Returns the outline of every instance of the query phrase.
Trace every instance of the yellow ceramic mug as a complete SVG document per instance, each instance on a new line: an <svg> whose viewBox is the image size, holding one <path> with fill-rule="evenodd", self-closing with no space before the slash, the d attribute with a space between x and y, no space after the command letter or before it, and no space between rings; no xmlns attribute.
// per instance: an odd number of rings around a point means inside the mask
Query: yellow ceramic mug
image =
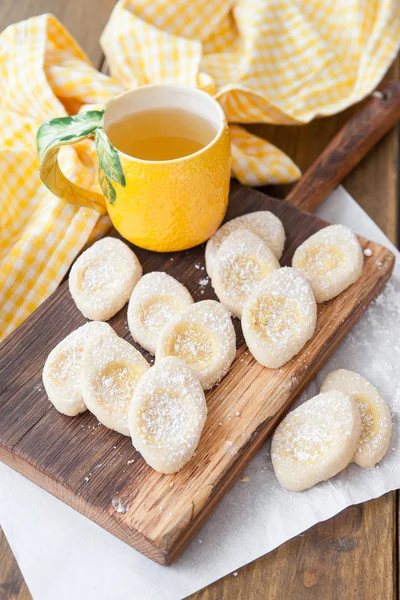
<svg viewBox="0 0 400 600"><path fill-rule="evenodd" d="M231 164L229 131L223 111L217 101L203 91L183 86L169 85L147 85L125 93L110 101L102 111L90 111L71 117L56 118L43 124L38 130L37 143L40 160L40 174L43 181L50 190L67 203L94 208L101 214L108 212L114 226L124 238L141 247L161 252L183 250L202 243L212 235L222 222L227 208ZM206 118L213 124L217 132L214 138L208 145L196 152L182 158L164 161L152 161L142 160L125 154L113 146L106 135L110 125L132 113L147 110L165 108L183 109ZM80 187L68 180L61 171L58 162L58 152L62 145L74 143L94 134L100 167L99 180L104 196Z"/></svg>

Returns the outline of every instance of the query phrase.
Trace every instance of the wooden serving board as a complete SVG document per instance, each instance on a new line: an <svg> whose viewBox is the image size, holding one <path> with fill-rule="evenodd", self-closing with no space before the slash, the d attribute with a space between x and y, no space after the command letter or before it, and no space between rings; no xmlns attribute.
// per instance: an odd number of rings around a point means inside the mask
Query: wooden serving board
<svg viewBox="0 0 400 600"><path fill-rule="evenodd" d="M270 370L259 365L252 357L243 341L239 321L235 319L238 342L238 352L231 370L218 386L206 394L209 413L196 456L177 474L169 476L154 472L133 448L130 439L101 426L89 412L74 418L63 416L55 410L48 400L41 379L44 362L51 349L62 339L85 321L72 300L66 282L21 326L0 345L0 458L7 464L152 559L166 566L175 560L306 385L315 375L368 305L383 288L393 269L394 255L386 248L360 238L363 247L371 247L372 257L366 258L362 277L346 291L332 301L318 306L317 331L313 338L295 358L279 370ZM290 265L295 248L312 234L326 225L324 221L285 202L275 200L248 188L232 184L228 218L266 208L281 218L288 236L282 265ZM204 245L189 251L167 255L135 249L146 272L164 270L186 285L196 301L215 297L210 284L203 286L199 282L206 277L204 266ZM109 322L119 335L133 343L127 327L126 306Z"/></svg>

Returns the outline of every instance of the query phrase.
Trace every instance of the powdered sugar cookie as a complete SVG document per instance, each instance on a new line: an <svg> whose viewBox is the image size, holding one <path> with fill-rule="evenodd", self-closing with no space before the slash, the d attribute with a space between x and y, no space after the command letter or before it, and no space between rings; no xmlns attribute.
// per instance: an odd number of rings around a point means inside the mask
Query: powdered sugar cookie
<svg viewBox="0 0 400 600"><path fill-rule="evenodd" d="M392 428L391 414L388 406L379 390L366 379L357 373L342 368L329 374L321 387L321 392L327 392L331 390L339 390L351 396L358 406L361 417L361 434L353 461L363 468L371 468L381 461L389 447Z"/></svg>
<svg viewBox="0 0 400 600"><path fill-rule="evenodd" d="M72 296L78 308L86 318L101 321L106 321L116 314L128 301L136 284L142 276L142 267L134 252L125 244L116 238L106 237L96 242L89 248L81 254L72 267L69 278L69 288Z"/></svg>
<svg viewBox="0 0 400 600"><path fill-rule="evenodd" d="M306 277L312 287L317 303L330 300L340 294L359 278L362 272L363 264L363 254L361 246L357 238L348 227L341 225L331 225L319 231L310 237L298 247L293 256L292 266Z"/></svg>
<svg viewBox="0 0 400 600"><path fill-rule="evenodd" d="M279 269L279 263L272 251L261 238L250 231L239 229L229 235L223 242L218 251L214 262L212 280L212 284L217 295L222 304L237 317L241 317L244 303L257 285L274 270Z"/></svg>
<svg viewBox="0 0 400 600"><path fill-rule="evenodd" d="M245 304L242 317L242 329L247 344L251 352L258 362L269 368L279 368L299 352L314 333L316 324L316 302L311 288L304 277L293 269L288 267L284 267L271 273L268 277L261 282Z"/></svg>
<svg viewBox="0 0 400 600"><path fill-rule="evenodd" d="M288 414L277 428L272 439L271 454L273 467L277 478L281 485L290 491L301 491L307 489L320 482L329 479L344 469L351 461L357 446L361 431L361 423L359 411L355 403L350 397L337 390L320 394L309 400Z"/></svg>
<svg viewBox="0 0 400 600"><path fill-rule="evenodd" d="M257 212L246 214L231 220L222 225L208 241L206 246L205 257L207 272L211 278L217 252L223 241L234 231L238 229L244 229L252 232L260 237L271 249L278 260L282 257L285 240L285 232L282 223L279 218L269 211L257 211Z"/></svg>
<svg viewBox="0 0 400 600"><path fill-rule="evenodd" d="M128 305L128 325L133 338L144 348L155 355L157 340L162 329L168 321L186 307L193 304L193 298L185 287L175 279L164 272L152 272L143 276L134 289Z"/></svg>
<svg viewBox="0 0 400 600"><path fill-rule="evenodd" d="M185 361L194 371L205 390L210 389L227 373L234 359L236 350L236 338L230 315L220 303L212 300L206 300L191 305L171 319L163 329L159 338L156 351L156 361L168 356L175 356Z"/></svg>
<svg viewBox="0 0 400 600"><path fill-rule="evenodd" d="M106 330L109 334L116 335L112 328L104 322L92 322L79 327L60 342L50 353L45 363L43 371L43 383L48 397L58 411L68 416L74 416L87 410L82 393L80 375L85 341L87 337L101 330Z"/></svg>
<svg viewBox="0 0 400 600"><path fill-rule="evenodd" d="M160 360L146 372L137 386L129 411L129 428L133 444L150 466L157 471L168 474L177 472L191 459L198 445L207 415L207 408L202 386L190 367L186 363L175 357L167 357Z"/></svg>
<svg viewBox="0 0 400 600"><path fill-rule="evenodd" d="M103 332L96 334L87 338L84 351L81 376L81 381L84 401L89 409L103 425L124 435L129 435L128 420L128 409L138 382L150 366L141 354L130 344L118 336Z"/></svg>

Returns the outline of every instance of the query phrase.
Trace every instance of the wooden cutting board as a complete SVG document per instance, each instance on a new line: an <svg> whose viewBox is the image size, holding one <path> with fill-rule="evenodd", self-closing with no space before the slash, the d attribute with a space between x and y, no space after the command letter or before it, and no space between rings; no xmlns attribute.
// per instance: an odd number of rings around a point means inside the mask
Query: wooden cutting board
<svg viewBox="0 0 400 600"><path fill-rule="evenodd" d="M73 419L59 414L48 401L41 378L44 362L51 349L62 339L85 321L72 300L66 282L21 326L0 347L0 458L7 464L155 561L167 565L177 558L192 537L306 385L315 375L368 305L383 288L393 269L394 255L386 248L360 238L363 247L371 248L373 256L366 258L362 277L346 291L332 301L318 306L317 331L313 338L295 358L279 370L265 369L254 360L243 342L239 321L235 319L239 350L230 372L216 388L207 393L209 414L196 456L177 474L168 476L152 471L133 448L130 439L105 428L88 412ZM326 225L324 221L285 202L276 200L234 183L231 192L228 218L266 208L281 218L288 236L282 264L290 265L294 250L309 236ZM135 248L145 272L164 270L186 285L196 301L215 297L210 284L205 285L204 250L204 246L173 254L157 254ZM109 322L119 335L133 344L128 328L125 307Z"/></svg>

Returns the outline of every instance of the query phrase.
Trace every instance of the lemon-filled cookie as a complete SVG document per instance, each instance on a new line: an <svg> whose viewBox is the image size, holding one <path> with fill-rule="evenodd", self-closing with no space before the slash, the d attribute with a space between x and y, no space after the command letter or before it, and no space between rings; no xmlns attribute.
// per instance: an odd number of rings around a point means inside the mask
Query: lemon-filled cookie
<svg viewBox="0 0 400 600"><path fill-rule="evenodd" d="M356 404L349 396L337 390L320 394L309 400L288 414L277 428L272 439L271 452L272 464L277 478L281 485L290 491L301 491L307 489L320 482L328 479L341 471L351 462L356 450L361 431L361 423L360 414Z"/></svg>
<svg viewBox="0 0 400 600"><path fill-rule="evenodd" d="M86 340L82 364L81 381L84 401L88 408L103 425L124 435L129 435L128 420L128 409L137 385L144 373L151 367L140 353L130 344L116 335L111 335L105 332L100 332Z"/></svg>
<svg viewBox="0 0 400 600"><path fill-rule="evenodd" d="M212 282L215 292L221 302L234 316L241 317L244 303L258 284L274 270L279 269L280 265L273 252L261 238L250 231L238 229L232 233L224 240L219 249L216 256L213 269Z"/></svg>
<svg viewBox="0 0 400 600"><path fill-rule="evenodd" d="M238 229L248 230L257 235L269 246L277 259L281 258L285 242L285 232L282 223L279 218L269 211L259 211L247 214L231 220L222 225L208 241L206 246L205 257L207 273L212 277L215 260L217 253L222 243L230 234Z"/></svg>
<svg viewBox="0 0 400 600"><path fill-rule="evenodd" d="M193 304L193 299L186 287L165 272L152 272L143 276L134 289L128 305L128 325L133 338L145 349L154 354L159 336L162 329L170 319L186 307Z"/></svg>
<svg viewBox="0 0 400 600"><path fill-rule="evenodd" d="M361 420L361 434L353 461L361 467L366 468L372 468L383 459L389 447L392 428L391 414L387 404L379 390L366 379L357 373L344 369L339 369L329 374L321 387L321 392L327 392L331 390L339 390L349 395L356 403L360 412Z"/></svg>
<svg viewBox="0 0 400 600"><path fill-rule="evenodd" d="M50 353L45 363L43 371L43 384L49 399L58 411L68 416L74 416L87 410L83 397L81 383L81 371L84 348L87 337L103 330L112 335L116 335L112 328L104 322L91 322L79 327L60 342Z"/></svg>
<svg viewBox="0 0 400 600"><path fill-rule="evenodd" d="M106 237L96 242L81 254L72 267L69 278L69 286L70 292L78 308L87 319L106 321L116 314L128 301L136 284L142 276L142 267L134 252L124 243L116 238Z"/></svg>
<svg viewBox="0 0 400 600"><path fill-rule="evenodd" d="M191 459L198 445L207 415L207 408L204 394L201 384L191 368L183 361L175 357L167 357L160 360L145 373L135 390L129 412L129 429L134 447L139 451L147 463L155 470L168 474L177 472Z"/></svg>
<svg viewBox="0 0 400 600"><path fill-rule="evenodd" d="M279 368L296 355L313 335L315 330L317 313L315 299L310 286L304 277L293 269L287 266L273 272L258 285L245 304L241 321L244 336L249 349L258 362L269 368Z"/></svg>
<svg viewBox="0 0 400 600"><path fill-rule="evenodd" d="M194 304L185 309L168 322L161 332L156 349L156 361L168 356L175 356L185 361L193 370L199 379L204 390L208 390L221 380L228 371L234 359L236 350L236 338L234 328L229 313L219 302L212 300L206 300Z"/></svg>
<svg viewBox="0 0 400 600"><path fill-rule="evenodd" d="M357 238L348 227L341 225L331 225L317 232L302 243L295 251L292 262L293 267L304 275L311 285L317 302L320 303L332 299L345 290L360 277L363 267L363 251Z"/></svg>

